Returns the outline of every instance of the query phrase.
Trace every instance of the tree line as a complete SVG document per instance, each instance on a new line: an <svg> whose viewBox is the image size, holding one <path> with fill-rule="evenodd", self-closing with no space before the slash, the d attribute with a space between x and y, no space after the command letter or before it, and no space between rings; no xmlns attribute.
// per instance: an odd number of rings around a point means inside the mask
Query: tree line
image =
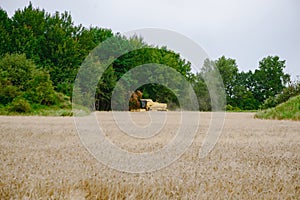
<svg viewBox="0 0 300 200"><path fill-rule="evenodd" d="M181 74L192 86L197 96L200 110L211 111L211 98L205 78L213 68L218 70L223 80L225 90L227 110L253 110L261 108L274 106L289 97L299 93L299 84L291 84L289 75L284 72L286 62L277 56L268 56L260 61L256 70L246 72L240 71L234 59L223 56L216 60L205 60L200 72L193 74L190 62L181 58L179 54L172 51L165 47L152 46L144 42L142 38L138 37L127 38L119 34L115 34L109 29L91 26L87 28L80 25L75 25L69 12L51 14L42 9L36 8L30 3L23 9L16 10L12 17L8 17L6 10L0 9L0 108L7 108L13 111L28 111L38 105L43 105L47 106L59 104L60 105L72 98L73 85L80 66L92 50L109 37L112 41L113 48L107 48L105 52L95 56L96 61L113 60L97 84L97 88L95 96L95 106L97 110L110 110L112 93L118 80L125 74L135 67L143 64L152 63L169 66ZM151 98L156 101L168 103L169 109L177 109L180 105L177 96L185 98L186 92L170 90L165 86L153 83L144 85L136 89L142 92L144 98ZM163 81L166 77L162 76L163 69L149 72L156 75L150 78ZM168 78L174 82L178 82L179 78L175 76ZM136 91L122 91L132 93ZM122 54L123 50L127 52Z"/></svg>

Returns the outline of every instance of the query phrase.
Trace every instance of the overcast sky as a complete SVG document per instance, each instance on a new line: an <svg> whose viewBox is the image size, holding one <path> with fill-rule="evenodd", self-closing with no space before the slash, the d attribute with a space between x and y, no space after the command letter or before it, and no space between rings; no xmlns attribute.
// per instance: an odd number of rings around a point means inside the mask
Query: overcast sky
<svg viewBox="0 0 300 200"><path fill-rule="evenodd" d="M163 28L178 32L192 39L205 49L212 59L216 59L223 55L236 59L240 70L246 71L256 69L260 60L267 55L277 55L282 59L286 60L286 71L293 76L294 80L300 73L300 65L298 61L300 58L300 0L294 0L184 0L107 0L30 0L35 7L44 8L47 12L54 13L56 10L62 12L66 10L70 12L74 20L75 24L82 24L87 27L91 25L106 28L110 28L114 32L124 32L136 29L145 28ZM1 0L0 5L11 17L15 10L28 5L29 0Z"/></svg>

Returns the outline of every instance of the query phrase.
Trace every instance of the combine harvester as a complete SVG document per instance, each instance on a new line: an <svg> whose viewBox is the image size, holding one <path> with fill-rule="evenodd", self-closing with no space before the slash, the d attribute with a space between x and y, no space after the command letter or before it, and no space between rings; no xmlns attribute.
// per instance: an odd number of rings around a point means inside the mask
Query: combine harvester
<svg viewBox="0 0 300 200"><path fill-rule="evenodd" d="M141 104L141 109L145 109L147 111L167 111L167 104L165 103L153 102L152 99L142 99L140 100Z"/></svg>
<svg viewBox="0 0 300 200"><path fill-rule="evenodd" d="M140 107L138 108L131 108L130 110L131 112L135 112L152 111L165 111L169 110L167 108L167 104L165 103L153 102L153 100L151 99L141 99L139 100L140 102Z"/></svg>
<svg viewBox="0 0 300 200"><path fill-rule="evenodd" d="M135 112L148 111L167 111L167 103L163 103L155 102L154 103L152 99L142 99L142 92L141 92L138 90L134 92L133 93L129 101L129 111Z"/></svg>

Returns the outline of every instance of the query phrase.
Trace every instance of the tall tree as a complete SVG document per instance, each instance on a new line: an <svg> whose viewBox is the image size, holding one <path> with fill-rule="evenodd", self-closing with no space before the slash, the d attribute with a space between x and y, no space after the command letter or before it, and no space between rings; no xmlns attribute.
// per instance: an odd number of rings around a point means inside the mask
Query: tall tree
<svg viewBox="0 0 300 200"><path fill-rule="evenodd" d="M235 83L235 86L233 90L233 96L231 99L231 104L233 107L237 107L243 110L253 110L258 109L259 105L259 103L254 97L252 92L254 87L253 80L253 75L252 71L244 72L243 71L238 73Z"/></svg>
<svg viewBox="0 0 300 200"><path fill-rule="evenodd" d="M0 12L0 16L3 20L2 25L0 22L0 29L1 37L5 37L4 39L9 42L10 40L10 50L1 46L1 51L12 53L22 53L26 54L26 57L33 60L39 68L43 68L50 73L50 77L57 91L59 91L71 96L72 86L79 67L85 58L92 49L96 47L99 43L112 35L111 30L103 29L96 27L85 28L80 25L77 26L73 23L71 15L67 12L62 13L56 12L55 14L51 15L43 10L33 7L32 3L28 3L30 4L23 9L17 10L13 16L11 22L11 27L5 18L5 12ZM6 31L1 31L2 27L4 27ZM6 39L7 35L11 36ZM9 34L5 34L7 31Z"/></svg>
<svg viewBox="0 0 300 200"><path fill-rule="evenodd" d="M224 86L222 79L222 75L220 74L218 69L214 61L207 59L206 59L201 69L200 73L197 73L194 79L194 86L193 86L198 99L199 109L202 110L206 111L211 110L222 110L225 108L226 100L226 96Z"/></svg>
<svg viewBox="0 0 300 200"><path fill-rule="evenodd" d="M12 46L12 52L17 53L25 53L27 58L33 59L37 63L39 63L41 54L42 54L42 49L45 42L45 20L46 14L44 10L35 9L30 2L29 5L22 10L17 10L12 18L12 30L11 34Z"/></svg>
<svg viewBox="0 0 300 200"><path fill-rule="evenodd" d="M10 33L11 35L10 29L11 31L11 20L8 16L6 12L1 7L0 9L0 56L5 54L11 52L12 48L11 41Z"/></svg>
<svg viewBox="0 0 300 200"><path fill-rule="evenodd" d="M215 64L220 73L223 80L226 96L227 103L231 104L231 100L233 96L234 91L235 83L238 73L238 67L235 60L230 58L225 58L227 57L223 56L222 57L215 61Z"/></svg>
<svg viewBox="0 0 300 200"><path fill-rule="evenodd" d="M255 85L253 89L253 93L255 98L262 104L268 97L277 95L278 94L282 92L286 85L290 80L290 76L284 72L285 67L285 60L280 60L279 56L269 56L267 57L262 59L259 63L259 69L255 70L254 75L254 79Z"/></svg>
<svg viewBox="0 0 300 200"><path fill-rule="evenodd" d="M207 86L204 80L202 75L199 72L197 75L196 73L195 80L193 86L193 88L197 96L199 106L199 110L204 111L210 111L211 109L211 100Z"/></svg>

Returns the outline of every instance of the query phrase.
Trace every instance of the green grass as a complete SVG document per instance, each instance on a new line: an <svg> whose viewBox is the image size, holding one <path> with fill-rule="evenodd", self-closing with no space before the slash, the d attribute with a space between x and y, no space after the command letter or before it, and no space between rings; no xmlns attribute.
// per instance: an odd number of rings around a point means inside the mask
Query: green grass
<svg viewBox="0 0 300 200"><path fill-rule="evenodd" d="M71 103L66 101L67 102L62 102L61 104L57 105L51 105L51 106L36 104L31 104L29 110L27 111L22 112L20 111L15 111L11 109L11 105L4 106L0 106L0 115L19 115L24 116L28 115L30 116L34 115L45 116L73 116Z"/></svg>
<svg viewBox="0 0 300 200"><path fill-rule="evenodd" d="M51 106L47 107L44 107L36 109L32 109L28 112L16 112L10 111L6 108L5 107L0 108L0 115L4 115L17 116L17 115L24 116L31 116L35 115L42 116L71 116L73 115L72 110L71 108L60 108L56 106Z"/></svg>
<svg viewBox="0 0 300 200"><path fill-rule="evenodd" d="M71 102L65 102L58 105L46 106L47 105L32 104L29 111L25 112L19 112L11 111L10 106L6 106L0 105L0 115L21 116L74 116L72 115L79 116L84 116L89 114L90 110L87 108L80 105L73 105L73 108Z"/></svg>
<svg viewBox="0 0 300 200"><path fill-rule="evenodd" d="M266 109L267 110L262 110L256 113L255 117L257 118L264 119L275 119L282 120L286 119L291 120L300 120L300 95L289 99L287 102L280 104L274 108Z"/></svg>
<svg viewBox="0 0 300 200"><path fill-rule="evenodd" d="M258 111L256 110L226 110L226 112L233 113L254 113Z"/></svg>

